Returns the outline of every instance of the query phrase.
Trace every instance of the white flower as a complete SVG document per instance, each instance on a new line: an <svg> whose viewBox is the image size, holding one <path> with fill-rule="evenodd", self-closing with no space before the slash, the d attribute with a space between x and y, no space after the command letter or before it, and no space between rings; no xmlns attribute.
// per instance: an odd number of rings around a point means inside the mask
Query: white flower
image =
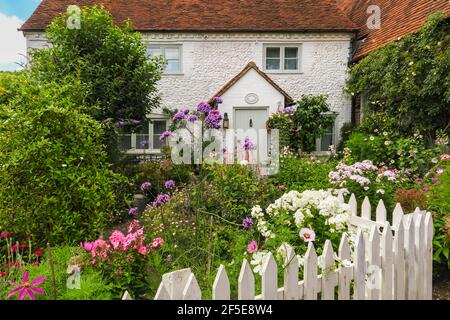
<svg viewBox="0 0 450 320"><path fill-rule="evenodd" d="M435 164L439 161L438 160L437 158L434 158L430 161L433 161L431 162Z"/></svg>
<svg viewBox="0 0 450 320"><path fill-rule="evenodd" d="M62 164L62 167L65 168L67 167L67 164Z"/></svg>
<svg viewBox="0 0 450 320"><path fill-rule="evenodd" d="M370 140L372 141L376 139L375 138L374 136L370 136Z"/></svg>
<svg viewBox="0 0 450 320"><path fill-rule="evenodd" d="M378 193L384 195L385 193L386 192L382 189L379 189L375 192L378 194Z"/></svg>
<svg viewBox="0 0 450 320"><path fill-rule="evenodd" d="M353 264L350 260L346 259L345 259L341 261L342 266L347 267L351 267Z"/></svg>
<svg viewBox="0 0 450 320"><path fill-rule="evenodd" d="M268 252L264 251L259 251L254 253L253 252L252 259L250 262L251 265L253 265L253 271L258 274L262 275L262 269L265 261L266 255L267 257Z"/></svg>
<svg viewBox="0 0 450 320"><path fill-rule="evenodd" d="M303 257L299 255L297 255L297 259L298 259L299 266L303 266L304 264L304 257Z"/></svg>

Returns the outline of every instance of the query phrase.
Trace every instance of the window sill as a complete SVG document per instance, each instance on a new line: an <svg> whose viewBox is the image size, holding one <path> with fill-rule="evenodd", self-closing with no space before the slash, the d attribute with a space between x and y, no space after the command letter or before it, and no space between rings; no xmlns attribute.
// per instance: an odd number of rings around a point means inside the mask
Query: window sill
<svg viewBox="0 0 450 320"><path fill-rule="evenodd" d="M184 73L163 73L162 76L184 76Z"/></svg>
<svg viewBox="0 0 450 320"><path fill-rule="evenodd" d="M288 71L270 70L264 70L264 72L268 74L285 75L297 75L304 74L304 72L298 71Z"/></svg>

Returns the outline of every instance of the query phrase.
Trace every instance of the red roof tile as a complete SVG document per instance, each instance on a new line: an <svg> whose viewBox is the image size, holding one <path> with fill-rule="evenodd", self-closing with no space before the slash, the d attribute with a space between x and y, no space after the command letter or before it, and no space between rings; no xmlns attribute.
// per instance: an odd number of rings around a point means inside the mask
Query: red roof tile
<svg viewBox="0 0 450 320"><path fill-rule="evenodd" d="M145 31L356 31L356 26L345 14L327 0L170 0L43 0L31 17L24 24L21 29L25 31L45 29L53 17L65 11L68 5L73 4L81 6L89 6L102 3L112 14L118 24L129 17L133 22L136 30Z"/></svg>
<svg viewBox="0 0 450 320"><path fill-rule="evenodd" d="M355 56L357 58L361 57L375 49L391 42L398 38L417 31L426 21L429 16L435 12L440 11L450 14L450 0L330 0L340 7L357 25L360 29L357 39L364 39ZM366 11L370 5L378 5L381 10L381 29L367 29L367 20L369 16Z"/></svg>

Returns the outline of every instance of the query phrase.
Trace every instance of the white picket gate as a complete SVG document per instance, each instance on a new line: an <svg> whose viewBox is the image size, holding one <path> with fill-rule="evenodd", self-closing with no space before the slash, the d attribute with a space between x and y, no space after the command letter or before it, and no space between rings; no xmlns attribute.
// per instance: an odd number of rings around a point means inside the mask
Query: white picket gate
<svg viewBox="0 0 450 320"><path fill-rule="evenodd" d="M244 259L238 280L238 300L317 300L319 292L321 299L328 300L338 299L343 300L353 299L360 300L413 300L417 299L428 300L432 298L432 249L433 223L431 213L416 209L414 213L405 214L398 203L393 212L392 224L387 221L387 214L383 201L378 202L375 221L371 221L371 205L366 196L361 206L361 215L357 214L357 204L355 196L351 195L349 202L352 214L350 223L352 228L358 228L353 262L352 266L341 266L334 270L328 270L335 263L333 249L330 241L326 240L323 252L324 266L325 273L318 275L318 259L314 246L310 243L304 258L304 279L299 281L299 265L294 249L287 247L287 261L291 262L284 268L284 287L278 288L277 264L272 254L268 254L263 265L261 294L255 295L255 279L249 263ZM200 300L202 295L195 276L189 268L164 274L154 300ZM230 300L230 283L225 269L222 264L219 269L212 288L212 296L214 300ZM337 255L342 260L350 260L350 248L348 239L345 234L341 240ZM364 227L370 229L369 235L363 232ZM123 299L131 299L127 292ZM343 202L344 198L339 195L339 199Z"/></svg>

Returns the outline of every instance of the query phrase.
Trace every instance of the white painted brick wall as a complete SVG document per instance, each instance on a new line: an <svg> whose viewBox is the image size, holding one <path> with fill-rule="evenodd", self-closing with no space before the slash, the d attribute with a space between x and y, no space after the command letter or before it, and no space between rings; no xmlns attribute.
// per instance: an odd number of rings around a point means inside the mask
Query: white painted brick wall
<svg viewBox="0 0 450 320"><path fill-rule="evenodd" d="M311 33L292 33L288 34L278 33L144 33L144 42L151 44L182 44L182 60L183 70L181 75L164 75L159 84L159 88L162 99L162 105L170 108L195 107L198 102L208 99L226 83L245 67L248 62L253 61L262 69L263 63L263 46L268 43L295 44L302 44L302 73L296 74L268 74L276 83L295 99L300 98L302 94L326 94L332 110L338 113L336 133L338 133L343 123L351 121L351 105L350 98L344 95L343 90L345 84L347 65L350 53L350 46L351 34ZM27 33L27 44L42 47L42 34L34 33Z"/></svg>

